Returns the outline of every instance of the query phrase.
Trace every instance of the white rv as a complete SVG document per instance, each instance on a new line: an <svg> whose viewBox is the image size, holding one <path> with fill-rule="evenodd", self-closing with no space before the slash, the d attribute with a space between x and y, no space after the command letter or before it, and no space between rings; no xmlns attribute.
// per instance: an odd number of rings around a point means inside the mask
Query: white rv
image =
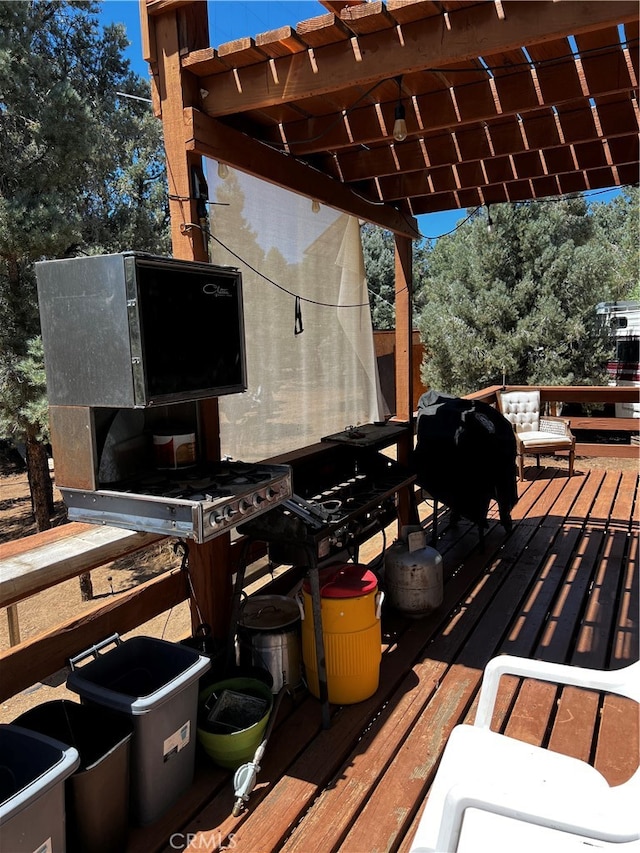
<svg viewBox="0 0 640 853"><path fill-rule="evenodd" d="M615 417L640 417L640 302L630 301L620 301L618 302L601 302L595 308L609 330L615 345L615 356L607 365L607 371L609 375L609 385L634 386L639 389L639 401L615 404Z"/></svg>

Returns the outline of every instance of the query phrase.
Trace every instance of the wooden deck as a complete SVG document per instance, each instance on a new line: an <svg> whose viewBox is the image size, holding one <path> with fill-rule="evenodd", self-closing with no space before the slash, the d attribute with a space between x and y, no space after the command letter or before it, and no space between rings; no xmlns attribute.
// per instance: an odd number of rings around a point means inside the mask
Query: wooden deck
<svg viewBox="0 0 640 853"><path fill-rule="evenodd" d="M319 703L311 697L283 704L246 811L238 819L231 816L234 799L232 777L199 756L195 783L172 810L151 827L132 830L129 849L134 852L231 849L253 853L280 851L300 853L407 851L451 727L471 719L484 665L497 653L508 653L601 668L617 668L638 659L638 475L634 472L593 470L568 477L564 468L527 469L532 478L520 484L512 532L508 535L493 516L480 549L477 530L465 521L451 527L446 510L440 515L438 544L445 566L445 600L438 612L419 620L404 619L390 612L383 616L384 649L379 690L367 702L333 709L331 728L322 730ZM590 760L613 785L626 780L638 764L638 708L629 701L567 688L560 694L552 685L505 678L494 725L517 737ZM425 530L431 526L425 507Z"/></svg>

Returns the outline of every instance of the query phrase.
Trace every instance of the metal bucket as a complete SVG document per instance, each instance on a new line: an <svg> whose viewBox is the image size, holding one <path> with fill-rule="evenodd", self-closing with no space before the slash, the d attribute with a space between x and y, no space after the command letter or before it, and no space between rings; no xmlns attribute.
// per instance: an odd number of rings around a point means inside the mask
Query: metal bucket
<svg viewBox="0 0 640 853"><path fill-rule="evenodd" d="M272 692L276 695L285 684L295 689L302 681L300 630L302 615L297 601L286 596L266 595L250 597L243 603L239 620L238 635L240 658L240 665L250 665L262 667L269 671L273 679Z"/></svg>

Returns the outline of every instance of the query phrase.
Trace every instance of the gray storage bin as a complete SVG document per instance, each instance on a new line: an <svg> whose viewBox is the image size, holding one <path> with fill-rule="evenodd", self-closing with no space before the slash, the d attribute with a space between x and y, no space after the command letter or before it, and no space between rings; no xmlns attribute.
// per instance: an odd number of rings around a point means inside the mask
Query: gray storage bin
<svg viewBox="0 0 640 853"><path fill-rule="evenodd" d="M52 739L12 724L0 724L0 850L10 853L32 853L43 849L50 853L65 853L65 779L72 774L80 762L77 750Z"/></svg>
<svg viewBox="0 0 640 853"><path fill-rule="evenodd" d="M84 703L94 703L129 716L133 726L130 769L132 821L141 825L152 823L162 815L192 783L194 770L198 692L198 679L210 668L210 659L185 646L150 637L136 637L123 641L116 635L71 660L72 670L67 679L67 687L78 694ZM76 664L92 653L95 659L77 669ZM117 644L105 653L98 652L111 643Z"/></svg>
<svg viewBox="0 0 640 853"><path fill-rule="evenodd" d="M80 758L80 767L65 781L67 832L67 853L122 853L126 848L129 825L129 767L130 745L133 729L130 718L98 705L88 705L66 700L54 700L40 705L24 713L14 721L15 724L55 739L76 749Z"/></svg>

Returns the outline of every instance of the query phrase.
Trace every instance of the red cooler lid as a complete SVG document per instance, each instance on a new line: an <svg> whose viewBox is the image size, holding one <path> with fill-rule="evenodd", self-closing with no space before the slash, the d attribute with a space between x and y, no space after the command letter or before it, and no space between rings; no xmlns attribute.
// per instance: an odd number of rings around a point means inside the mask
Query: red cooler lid
<svg viewBox="0 0 640 853"><path fill-rule="evenodd" d="M373 592L377 589L377 579L374 573L365 566L357 564L344 564L331 568L320 573L320 582L321 598L350 598L364 596ZM306 584L308 590L308 581Z"/></svg>

